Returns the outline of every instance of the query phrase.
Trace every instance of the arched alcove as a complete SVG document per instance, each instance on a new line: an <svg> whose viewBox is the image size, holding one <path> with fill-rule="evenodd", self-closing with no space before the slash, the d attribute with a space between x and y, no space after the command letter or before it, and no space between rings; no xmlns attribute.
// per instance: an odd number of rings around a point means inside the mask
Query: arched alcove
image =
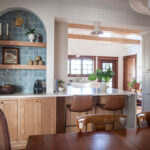
<svg viewBox="0 0 150 150"><path fill-rule="evenodd" d="M2 22L2 36L4 41L6 38L6 24L9 24L9 40L16 41L29 41L27 36L25 34L28 30L30 28L34 28L36 32L41 34L43 38L43 42L46 42L46 30L44 25L40 18L32 12L25 9L14 8L10 8L10 9L4 11L0 13L1 14L0 19L1 24ZM0 71L0 85L3 84L9 84L17 86L17 91L20 92L33 92L33 87L35 80L39 79L46 82L46 70L7 70L3 69L1 70ZM35 61L36 57L37 56L41 56L42 60L46 66L46 48L34 47L24 47L14 46L12 47L15 48L19 48L19 64L23 65L27 65L29 60ZM20 13L21 18L23 18L24 22L22 26L23 27L18 27L14 26L14 23L17 17L18 12L19 13ZM5 46L1 46L0 49L0 64L2 64L2 59L3 49ZM37 35L34 42L38 41ZM7 46L7 47L11 47L13 46Z"/></svg>

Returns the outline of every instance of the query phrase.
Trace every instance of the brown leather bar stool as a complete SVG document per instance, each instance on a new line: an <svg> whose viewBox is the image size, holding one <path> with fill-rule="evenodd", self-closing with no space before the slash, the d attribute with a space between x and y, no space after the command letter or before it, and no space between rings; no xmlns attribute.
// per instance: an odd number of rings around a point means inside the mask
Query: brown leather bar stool
<svg viewBox="0 0 150 150"><path fill-rule="evenodd" d="M137 115L137 123L139 128L141 128L150 127L150 112L142 112L138 114Z"/></svg>
<svg viewBox="0 0 150 150"><path fill-rule="evenodd" d="M93 106L93 97L91 96L73 96L72 103L73 104L67 104L66 107L68 109L65 109L70 111L68 112L86 112L86 115L88 111L92 110ZM73 127L78 125L68 125L68 126L66 124L67 118L66 116L65 125L65 130L66 128L66 127Z"/></svg>
<svg viewBox="0 0 150 150"><path fill-rule="evenodd" d="M120 110L121 110L123 114L123 111L122 111L124 107L125 103L125 96L121 95L111 95L107 97L106 104L103 104L97 103L96 106L99 107L104 111L104 110L113 111L115 114L115 111Z"/></svg>

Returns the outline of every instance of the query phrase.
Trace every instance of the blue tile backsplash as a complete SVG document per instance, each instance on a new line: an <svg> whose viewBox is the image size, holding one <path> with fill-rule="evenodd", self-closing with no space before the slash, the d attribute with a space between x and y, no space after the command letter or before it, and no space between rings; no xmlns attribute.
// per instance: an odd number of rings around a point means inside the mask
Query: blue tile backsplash
<svg viewBox="0 0 150 150"><path fill-rule="evenodd" d="M26 37L25 35L26 31L30 28L35 28L36 32L40 33L43 37L43 42L46 42L46 32L44 27L42 23L38 17L31 13L26 11L21 11L17 10L15 11L11 11L6 13L2 16L0 18L0 22L2 22L3 35L3 39L5 40L6 30L6 23L10 24L9 25L9 40L22 41L28 41L27 35ZM36 79L40 79L41 80L46 81L46 70L12 70L0 69L0 84L4 84L2 83L16 85L17 87L17 91L20 92L33 92L33 86ZM28 61L31 60L35 61L36 56L41 56L42 60L43 60L45 65L46 65L46 48L30 47L16 47L15 45L15 47L20 49L20 57L19 55L20 60L20 64L24 64L24 65L28 64ZM21 17L24 19L24 23L22 27L17 27L13 26L14 21L15 22L17 15L18 11L19 12ZM0 47L0 63L2 63L2 48L4 47ZM36 42L37 40L37 36L35 40Z"/></svg>

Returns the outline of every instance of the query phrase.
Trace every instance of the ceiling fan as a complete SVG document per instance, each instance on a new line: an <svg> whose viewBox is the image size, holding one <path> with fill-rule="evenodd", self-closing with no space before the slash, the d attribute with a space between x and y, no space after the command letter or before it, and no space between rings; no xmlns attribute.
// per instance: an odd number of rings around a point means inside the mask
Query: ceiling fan
<svg viewBox="0 0 150 150"><path fill-rule="evenodd" d="M92 32L91 31L91 35L98 36L102 34L103 34L103 32L100 28L100 23L98 22L94 22L94 28Z"/></svg>

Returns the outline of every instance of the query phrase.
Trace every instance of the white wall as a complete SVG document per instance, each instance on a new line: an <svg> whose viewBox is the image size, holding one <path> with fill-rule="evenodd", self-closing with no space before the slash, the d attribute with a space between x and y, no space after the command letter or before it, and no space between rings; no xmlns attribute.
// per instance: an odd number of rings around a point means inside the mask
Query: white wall
<svg viewBox="0 0 150 150"><path fill-rule="evenodd" d="M54 74L54 78L57 79L62 80L66 82L67 80L67 71L68 55L68 27L67 23L60 23L56 22L55 25L55 58L54 69L55 67Z"/></svg>
<svg viewBox="0 0 150 150"><path fill-rule="evenodd" d="M142 44L143 58L142 56L143 60L143 68L142 66L143 70L142 72L143 80L143 85L142 94L143 96L142 107L143 105L142 110L144 112L149 112L150 110L150 31L149 33L143 34L143 40Z"/></svg>
<svg viewBox="0 0 150 150"><path fill-rule="evenodd" d="M109 23L114 24L121 24L127 26L135 26L142 29L149 28L150 24L150 18L149 16L145 16L134 12L127 12L98 8L94 8L90 7L80 6L80 3L75 5L70 3L70 4L63 2L65 3L55 3L54 1L50 0L43 0L45 1L37 0L29 0L31 1L25 0L26 1L18 0L4 0L6 1L1 1L0 6L0 12L2 15L3 11L5 11L10 8L24 8L30 10L40 17L40 18L43 22L46 28L47 34L47 92L53 92L54 69L54 31L55 17L59 17L76 20L94 21L98 21L103 22L109 24Z"/></svg>

